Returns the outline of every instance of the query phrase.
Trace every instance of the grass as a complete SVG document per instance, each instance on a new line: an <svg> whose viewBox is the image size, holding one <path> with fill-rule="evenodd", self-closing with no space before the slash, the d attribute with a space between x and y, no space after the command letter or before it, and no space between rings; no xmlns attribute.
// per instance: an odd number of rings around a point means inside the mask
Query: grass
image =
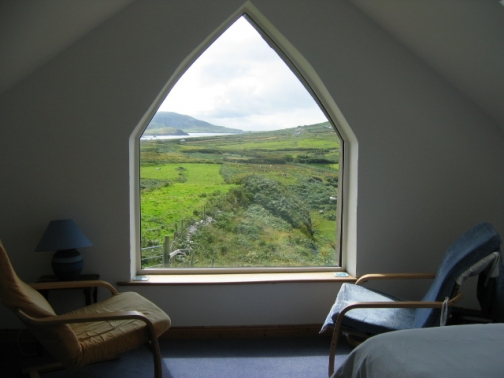
<svg viewBox="0 0 504 378"><path fill-rule="evenodd" d="M162 244L166 235L171 237L172 249L190 249L190 253L176 257L171 262L171 266L182 267L300 266L329 266L335 264L336 203L328 198L336 196L339 176L339 141L333 130L326 123L270 132L252 133L215 137L188 138L185 142L174 140L158 140L142 141L140 146L141 156L140 180L141 184L141 239L143 248ZM142 252L142 257L152 257L160 254L160 250L150 249ZM161 262L158 257L142 264L144 268Z"/></svg>
<svg viewBox="0 0 504 378"><path fill-rule="evenodd" d="M219 195L228 191L237 185L225 183L219 173L220 165L214 164L164 164L157 166L141 167L140 173L142 179L161 179L173 182L169 186L151 191L144 191L141 195L142 244L145 246L156 245L164 239L165 234L173 234L176 225L180 220L193 217L197 211L202 212L208 197ZM181 176L186 178L186 182L176 182Z"/></svg>

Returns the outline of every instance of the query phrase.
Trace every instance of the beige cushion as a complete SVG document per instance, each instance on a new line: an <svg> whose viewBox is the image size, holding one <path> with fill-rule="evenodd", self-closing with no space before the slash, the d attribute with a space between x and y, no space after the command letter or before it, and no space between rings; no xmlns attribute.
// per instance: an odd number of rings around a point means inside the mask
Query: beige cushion
<svg viewBox="0 0 504 378"><path fill-rule="evenodd" d="M137 320L121 320L117 321L105 321L89 323L78 323L70 324L81 346L82 353L78 365L85 365L93 362L117 357L122 353L142 345L148 341L148 334L144 322ZM144 314L153 324L158 337L170 327L171 322L167 314L147 299L134 292L125 292L113 296L105 300L72 312L72 314L104 313L118 311L138 311Z"/></svg>

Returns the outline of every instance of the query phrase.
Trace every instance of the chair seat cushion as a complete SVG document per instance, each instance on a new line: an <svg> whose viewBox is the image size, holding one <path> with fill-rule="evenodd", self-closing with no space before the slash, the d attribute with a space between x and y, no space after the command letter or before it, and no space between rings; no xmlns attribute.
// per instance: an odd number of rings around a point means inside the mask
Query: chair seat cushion
<svg viewBox="0 0 504 378"><path fill-rule="evenodd" d="M396 330L414 328L415 318L415 309L397 309L354 309L346 313L342 325L346 328L357 330L364 333L375 334ZM390 302L403 301L403 299L389 295L357 285L346 283L342 285L335 302L330 311L322 327L321 333L330 328L333 328L339 313L348 305L358 302Z"/></svg>
<svg viewBox="0 0 504 378"><path fill-rule="evenodd" d="M81 347L81 353L71 365L66 367L71 369L97 361L110 359L118 356L122 353L140 346L148 341L148 335L144 321L128 319L126 320L93 322L87 323L75 323L70 325L76 336ZM170 319L166 313L151 302L138 294L133 292L125 292L113 296L107 299L72 312L72 314L104 313L118 311L138 311L145 315L153 324L158 337L170 327Z"/></svg>

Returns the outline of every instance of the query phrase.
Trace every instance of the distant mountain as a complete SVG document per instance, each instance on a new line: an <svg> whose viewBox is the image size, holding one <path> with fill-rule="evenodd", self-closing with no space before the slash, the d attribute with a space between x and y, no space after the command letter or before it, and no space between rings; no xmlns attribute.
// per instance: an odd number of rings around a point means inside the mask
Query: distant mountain
<svg viewBox="0 0 504 378"><path fill-rule="evenodd" d="M221 126L217 126L204 121L199 120L189 116L180 114L173 112L165 112L161 111L156 113L149 124L144 133L144 135L187 135L187 133L242 133L242 130L229 128Z"/></svg>

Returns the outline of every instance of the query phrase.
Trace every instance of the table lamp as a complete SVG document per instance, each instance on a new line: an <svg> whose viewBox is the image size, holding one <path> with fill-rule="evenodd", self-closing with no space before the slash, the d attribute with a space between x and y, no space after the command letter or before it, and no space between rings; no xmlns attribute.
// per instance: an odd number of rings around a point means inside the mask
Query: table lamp
<svg viewBox="0 0 504 378"><path fill-rule="evenodd" d="M93 246L91 242L83 233L72 219L64 219L62 220L54 220L50 222L36 249L36 252L51 251L56 251L52 258L52 264L53 272L59 280L69 281L78 279L83 267L83 256L75 249L78 248Z"/></svg>

